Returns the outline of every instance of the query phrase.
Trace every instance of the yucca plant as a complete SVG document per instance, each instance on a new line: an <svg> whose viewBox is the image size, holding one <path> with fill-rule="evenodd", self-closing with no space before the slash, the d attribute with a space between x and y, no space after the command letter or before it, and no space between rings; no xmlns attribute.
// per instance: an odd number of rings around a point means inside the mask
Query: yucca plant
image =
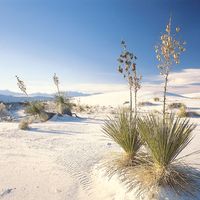
<svg viewBox="0 0 200 200"><path fill-rule="evenodd" d="M188 117L189 115L186 109L186 106L181 106L178 111L177 113L178 117L183 118L184 117Z"/></svg>
<svg viewBox="0 0 200 200"><path fill-rule="evenodd" d="M71 111L72 105L70 102L70 99L65 97L65 93L61 92L59 86L60 83L59 80L58 76L55 74L54 73L53 80L55 85L57 89L57 93L55 97L55 101L57 108L57 112L62 115L65 114L72 115Z"/></svg>
<svg viewBox="0 0 200 200"><path fill-rule="evenodd" d="M109 117L107 121L106 120L102 128L104 133L120 146L124 151L127 155L130 160L134 160L134 157L137 153L141 146L141 141L137 130L135 125L136 123L135 118L132 118L130 122L130 112L122 109L122 110L119 111L116 117Z"/></svg>
<svg viewBox="0 0 200 200"><path fill-rule="evenodd" d="M129 100L130 105L128 110L123 109L119 111L115 117L109 117L107 121L103 124L103 132L122 148L125 152L125 156L118 155L117 157L111 156L109 160L102 165L106 170L108 176L112 175L117 173L117 174L121 175L123 170L129 166L133 166L138 164L137 154L141 146L141 141L137 129L137 93L141 86L140 81L141 83L141 77L142 76L138 77L136 69L136 65L135 60L136 62L137 57L127 50L127 47L125 41L121 41L122 51L118 59L119 65L118 70L123 76L127 81L129 87L130 97L130 102ZM134 91L134 117L132 117L133 108L132 107L133 96L132 94Z"/></svg>
<svg viewBox="0 0 200 200"><path fill-rule="evenodd" d="M39 116L42 121L46 121L48 118L47 114L44 110L44 105L43 107L42 103L38 102L31 102L31 101L27 103L29 104L27 108L26 107L26 112L34 116ZM25 83L17 76L16 75L17 83L17 84L20 90L28 97L29 97Z"/></svg>
<svg viewBox="0 0 200 200"><path fill-rule="evenodd" d="M179 63L180 53L186 49L182 46L186 43L176 40L176 34L173 34L171 30L171 17L168 24L167 23L166 32L161 37L161 44L156 47L157 58L161 62L158 66L164 79L163 104L163 110L162 115L156 114L148 114L148 115L138 119L138 130L147 150L148 156L138 165L134 169L130 168L126 170L124 181L128 184L130 189L137 186L139 193L144 190L148 192L149 188L156 199L160 199L161 192L160 191L163 187L165 191L169 188L174 192L180 195L184 194L189 195L194 191L200 190L197 183L200 179L200 172L191 166L186 165L184 161L178 158L180 154L190 142L192 138L192 132L195 127L188 119L183 120L175 115L166 113L166 93L168 84L169 74L172 66ZM176 28L176 33L180 32L180 28ZM164 199L168 195L164 194Z"/></svg>
<svg viewBox="0 0 200 200"><path fill-rule="evenodd" d="M199 189L196 182L200 181L200 173L195 169L186 165L182 160L183 159L177 158L180 154L190 142L192 139L192 132L196 126L190 123L189 119L183 119L177 118L172 114L167 116L164 124L162 119L159 115L151 114L139 119L138 120L138 129L140 133L142 139L145 144L147 149L150 156L145 162L145 164L140 166L142 172L141 176L146 175L147 179L142 181L143 185L142 187L148 187L153 188L158 190L162 187L169 187L178 194L184 193L189 194Z"/></svg>
<svg viewBox="0 0 200 200"><path fill-rule="evenodd" d="M20 130L28 130L30 128L29 125L30 123L26 120L24 119L19 122L19 126L18 126Z"/></svg>
<svg viewBox="0 0 200 200"><path fill-rule="evenodd" d="M34 116L34 115L37 116L35 115L39 115L43 112L41 111L44 111L44 105L40 102L34 101L36 102L31 102L29 106L27 106L26 111L25 109L26 113L27 113Z"/></svg>
<svg viewBox="0 0 200 200"><path fill-rule="evenodd" d="M166 167L172 162L175 160L175 159L184 148L188 145L192 138L192 134L191 134L195 127L195 125L191 124L188 119L182 120L179 118L175 118L175 115L171 114L169 116L166 120L165 124L162 123L162 119L159 115L151 114L146 116L141 119L137 119L139 120L138 127L142 138L145 142L147 145L148 150L150 150L151 155L156 165L162 167L160 168Z"/></svg>

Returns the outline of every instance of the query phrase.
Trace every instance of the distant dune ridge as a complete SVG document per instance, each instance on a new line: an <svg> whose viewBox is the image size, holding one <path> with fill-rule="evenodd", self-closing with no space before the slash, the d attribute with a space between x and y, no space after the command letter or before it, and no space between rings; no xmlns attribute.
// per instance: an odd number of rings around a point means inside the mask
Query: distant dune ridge
<svg viewBox="0 0 200 200"><path fill-rule="evenodd" d="M30 97L26 97L21 93L13 92L9 90L0 90L0 101L5 102L16 102L33 101L44 101L53 100L55 94L41 93L34 93L30 94ZM77 91L68 91L70 92L66 92L66 95L70 97L76 97L87 96L91 95L91 94L79 92Z"/></svg>

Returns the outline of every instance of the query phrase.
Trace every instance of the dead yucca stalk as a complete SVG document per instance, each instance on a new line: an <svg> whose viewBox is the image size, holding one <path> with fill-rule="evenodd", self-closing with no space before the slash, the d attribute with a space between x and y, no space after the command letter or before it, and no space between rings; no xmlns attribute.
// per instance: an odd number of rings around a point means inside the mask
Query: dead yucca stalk
<svg viewBox="0 0 200 200"><path fill-rule="evenodd" d="M28 97L28 95L26 87L24 81L22 81L17 75L15 76L17 80L17 85L22 92Z"/></svg>
<svg viewBox="0 0 200 200"><path fill-rule="evenodd" d="M41 119L45 116L43 115L47 116L46 111L45 113L44 108L42 104L43 103L37 102L33 102L29 101L29 103L28 101L29 105L26 109L26 112L34 116L37 116L38 115ZM27 94L27 89L25 85L24 81L23 81L17 76L16 75L17 83L17 84L20 90L28 97L29 97L28 92Z"/></svg>
<svg viewBox="0 0 200 200"><path fill-rule="evenodd" d="M178 39L177 40L177 35L180 31L180 27L176 27L175 32L172 32L171 21L171 16L169 22L166 27L166 32L162 34L160 40L161 40L160 44L156 45L155 48L156 56L159 62L160 62L158 66L160 73L164 78L164 84L163 103L163 121L165 120L166 106L166 97L167 89L169 78L169 74L173 66L180 63L180 57L181 53L185 51L184 45L187 43Z"/></svg>
<svg viewBox="0 0 200 200"><path fill-rule="evenodd" d="M54 73L53 80L55 85L57 89L58 96L62 95L60 93L59 84L60 84L58 76L57 77L56 73Z"/></svg>
<svg viewBox="0 0 200 200"><path fill-rule="evenodd" d="M119 57L118 60L119 64L118 69L119 73L121 73L128 83L130 95L130 117L130 121L132 117L132 112L133 108L132 104L133 100L132 93L134 90L134 116L136 119L137 113L137 93L141 86L140 81L141 83L142 76L139 76L138 78L136 67L136 63L137 57L132 53L127 50L127 46L124 40L121 43L122 48L122 52Z"/></svg>

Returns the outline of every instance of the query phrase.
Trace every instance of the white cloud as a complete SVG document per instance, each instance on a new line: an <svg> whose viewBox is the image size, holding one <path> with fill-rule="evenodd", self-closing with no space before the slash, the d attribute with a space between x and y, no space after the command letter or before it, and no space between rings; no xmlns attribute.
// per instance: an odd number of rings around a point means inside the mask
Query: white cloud
<svg viewBox="0 0 200 200"><path fill-rule="evenodd" d="M174 72L170 73L169 79L170 79L168 90L169 92L182 93L189 93L200 92L200 79L200 68L198 69L185 69L179 72ZM114 92L126 90L128 90L128 85L127 87L126 83L122 84L104 84L106 83L98 84L91 83L83 84L69 84L68 82L62 81L60 86L62 91L76 91L88 93L95 93ZM29 93L40 92L50 93L54 93L56 90L51 80L44 80L28 81L27 79L26 83L28 90ZM163 80L161 76L152 77L152 80L160 82L161 83L151 83L151 80L142 83L142 87L141 92L143 92L162 91L163 89L162 80ZM14 78L11 83L7 85L7 88L1 88L0 84L0 89L7 89L20 92L16 85L16 81Z"/></svg>
<svg viewBox="0 0 200 200"><path fill-rule="evenodd" d="M200 84L200 68L198 69L185 69L179 72L175 72L171 73L169 77L170 81L170 84L176 85L178 86L183 85Z"/></svg>
<svg viewBox="0 0 200 200"><path fill-rule="evenodd" d="M72 85L68 87L68 90L72 90L81 91L89 93L96 93L101 92L99 93L108 92L113 92L125 90L129 87L125 84L97 84L89 83L91 84L87 83L89 84L78 84Z"/></svg>

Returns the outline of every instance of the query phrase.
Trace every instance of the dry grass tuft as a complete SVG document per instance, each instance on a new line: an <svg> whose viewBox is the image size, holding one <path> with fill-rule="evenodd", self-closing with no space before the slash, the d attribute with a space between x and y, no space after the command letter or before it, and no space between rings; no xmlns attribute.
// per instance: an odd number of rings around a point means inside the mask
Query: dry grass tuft
<svg viewBox="0 0 200 200"><path fill-rule="evenodd" d="M27 130L31 127L29 127L30 122L26 119L24 119L20 121L19 126L18 126L20 130Z"/></svg>
<svg viewBox="0 0 200 200"><path fill-rule="evenodd" d="M155 97L152 99L156 102L159 102L160 100L160 98L159 97Z"/></svg>
<svg viewBox="0 0 200 200"><path fill-rule="evenodd" d="M178 117L182 118L190 116L189 115L187 111L186 112L186 107L182 106L184 107L180 107L179 111L177 113Z"/></svg>
<svg viewBox="0 0 200 200"><path fill-rule="evenodd" d="M181 102L177 103L172 103L168 105L168 108L171 109L175 109L186 108L186 105L183 103L179 103Z"/></svg>

